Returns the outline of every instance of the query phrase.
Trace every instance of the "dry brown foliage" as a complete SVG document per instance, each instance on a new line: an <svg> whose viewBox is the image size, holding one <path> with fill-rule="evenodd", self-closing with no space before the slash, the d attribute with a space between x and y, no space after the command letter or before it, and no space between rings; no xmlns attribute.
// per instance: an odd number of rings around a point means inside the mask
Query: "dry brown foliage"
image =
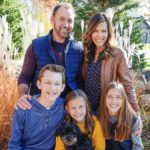
<svg viewBox="0 0 150 150"><path fill-rule="evenodd" d="M6 148L7 144L10 134L10 126L12 115L13 110L15 101L18 99L17 84L17 82L16 77L9 73L9 71L5 68L1 66L0 69L0 148L1 150Z"/></svg>
<svg viewBox="0 0 150 150"><path fill-rule="evenodd" d="M136 93L138 102L141 110L141 113L142 117L141 115L143 122L143 128L142 135L141 135L144 147L144 150L150 150L150 89L149 91L150 86L149 82L146 81L144 76L140 73L138 73L133 77L134 80L133 81L134 85L133 83Z"/></svg>
<svg viewBox="0 0 150 150"><path fill-rule="evenodd" d="M144 146L144 150L150 150L150 112L145 112L145 111L141 109L141 111L144 111L142 112L143 116L142 114L143 120L142 118L143 122L143 126L142 137L141 135Z"/></svg>

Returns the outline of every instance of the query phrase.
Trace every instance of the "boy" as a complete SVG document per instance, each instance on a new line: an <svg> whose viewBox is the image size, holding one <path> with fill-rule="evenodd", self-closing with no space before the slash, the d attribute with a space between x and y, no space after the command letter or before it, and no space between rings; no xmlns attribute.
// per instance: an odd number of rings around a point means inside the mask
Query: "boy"
<svg viewBox="0 0 150 150"><path fill-rule="evenodd" d="M37 87L40 89L41 93L40 95L35 95L33 96L31 101L30 102L32 105L32 109L28 110L24 110L20 109L16 111L15 109L12 124L10 141L8 146L9 150L21 150L19 149L28 150L53 150L55 142L56 130L59 125L62 121L64 116L65 111L64 104L64 99L63 99L59 97L65 86L65 71L63 66L57 65L51 64L53 65L47 65L43 67L39 74L37 82Z"/></svg>

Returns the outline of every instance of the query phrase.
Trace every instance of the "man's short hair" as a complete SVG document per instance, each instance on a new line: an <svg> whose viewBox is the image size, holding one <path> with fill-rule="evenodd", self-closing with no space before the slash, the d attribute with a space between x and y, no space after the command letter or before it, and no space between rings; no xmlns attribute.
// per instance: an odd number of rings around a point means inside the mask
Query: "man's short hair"
<svg viewBox="0 0 150 150"><path fill-rule="evenodd" d="M56 12L60 9L59 8L63 7L67 9L71 9L73 12L75 16L75 11L73 7L70 3L60 3L56 5L53 10L52 16L55 16Z"/></svg>

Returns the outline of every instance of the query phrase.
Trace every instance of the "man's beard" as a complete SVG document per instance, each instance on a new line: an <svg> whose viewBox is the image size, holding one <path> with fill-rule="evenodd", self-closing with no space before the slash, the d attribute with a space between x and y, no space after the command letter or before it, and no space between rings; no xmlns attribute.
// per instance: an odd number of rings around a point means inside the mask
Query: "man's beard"
<svg viewBox="0 0 150 150"><path fill-rule="evenodd" d="M66 29L59 27L59 29L57 29L54 25L54 29L56 33L60 38L65 39L70 36L71 32L68 32L67 29ZM64 31L65 30L67 31Z"/></svg>

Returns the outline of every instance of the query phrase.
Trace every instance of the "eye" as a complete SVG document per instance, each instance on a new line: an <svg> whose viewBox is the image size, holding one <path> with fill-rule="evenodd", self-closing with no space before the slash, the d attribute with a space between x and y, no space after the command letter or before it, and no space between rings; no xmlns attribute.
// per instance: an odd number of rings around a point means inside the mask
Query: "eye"
<svg viewBox="0 0 150 150"><path fill-rule="evenodd" d="M112 99L114 97L111 95L107 95L107 98Z"/></svg>
<svg viewBox="0 0 150 150"><path fill-rule="evenodd" d="M98 30L94 30L94 33L98 33Z"/></svg>
<svg viewBox="0 0 150 150"><path fill-rule="evenodd" d="M56 86L60 86L60 83L55 83Z"/></svg>
<svg viewBox="0 0 150 150"><path fill-rule="evenodd" d="M45 84L49 84L48 85L52 83L50 82L45 82Z"/></svg>
<svg viewBox="0 0 150 150"><path fill-rule="evenodd" d="M69 23L71 24L73 21L74 20L69 19L68 22Z"/></svg>
<svg viewBox="0 0 150 150"><path fill-rule="evenodd" d="M64 18L60 18L61 21L64 21Z"/></svg>
<svg viewBox="0 0 150 150"><path fill-rule="evenodd" d="M83 109L84 107L85 106L80 106L79 109Z"/></svg>
<svg viewBox="0 0 150 150"><path fill-rule="evenodd" d="M75 110L75 107L71 107L72 110Z"/></svg>
<svg viewBox="0 0 150 150"><path fill-rule="evenodd" d="M102 30L103 33L107 32L107 30L103 29L105 30Z"/></svg>
<svg viewBox="0 0 150 150"><path fill-rule="evenodd" d="M121 97L119 96L117 96L116 99L121 99Z"/></svg>

